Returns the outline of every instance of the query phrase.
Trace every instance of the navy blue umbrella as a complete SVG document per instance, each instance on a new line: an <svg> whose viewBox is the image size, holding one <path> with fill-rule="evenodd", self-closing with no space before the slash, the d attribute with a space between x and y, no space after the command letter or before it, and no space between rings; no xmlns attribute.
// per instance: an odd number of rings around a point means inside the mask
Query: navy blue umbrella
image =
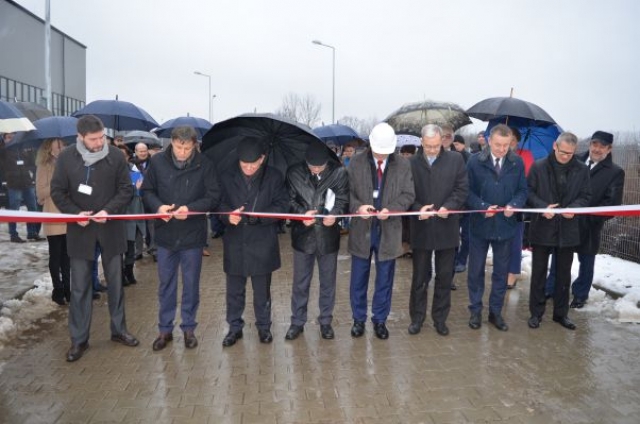
<svg viewBox="0 0 640 424"><path fill-rule="evenodd" d="M90 103L72 114L75 117L80 117L86 115L94 115L101 119L105 127L118 131L123 131L138 130L149 131L154 128L158 127L158 123L143 109L131 103L117 100L98 100Z"/></svg>
<svg viewBox="0 0 640 424"><path fill-rule="evenodd" d="M44 140L52 138L61 139L68 143L75 142L77 135L77 123L78 119L74 117L58 116L43 118L38 120L33 123L37 129L34 131L18 133L15 140L11 143L10 147L18 147L22 148L31 147L38 147Z"/></svg>
<svg viewBox="0 0 640 424"><path fill-rule="evenodd" d="M352 140L360 138L355 130L348 126L340 124L332 124L319 127L312 130L320 139L326 143L332 140L337 145L343 145Z"/></svg>
<svg viewBox="0 0 640 424"><path fill-rule="evenodd" d="M165 138L170 138L173 129L180 126L190 126L194 128L198 134L198 139L202 139L205 133L214 125L207 120L201 118L186 116L188 117L180 117L169 120L160 125L154 132L158 137Z"/></svg>

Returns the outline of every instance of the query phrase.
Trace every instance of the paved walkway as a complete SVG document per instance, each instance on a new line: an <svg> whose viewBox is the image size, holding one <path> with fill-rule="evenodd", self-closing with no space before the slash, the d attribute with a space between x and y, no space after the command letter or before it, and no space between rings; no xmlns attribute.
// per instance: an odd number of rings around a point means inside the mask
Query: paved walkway
<svg viewBox="0 0 640 424"><path fill-rule="evenodd" d="M511 328L506 334L484 323L478 332L468 328L466 273L457 276L461 289L453 293L453 305L449 322L451 336L439 337L429 325L418 336L407 335L411 262L406 259L398 260L389 341L376 340L369 322L365 337L353 340L349 333L351 321L348 293L350 260L341 255L334 324L336 340L321 340L317 323L309 322L302 337L292 343L283 339L289 323L291 256L288 234L281 239L284 268L273 275L274 343L267 345L260 344L253 322L250 288L244 339L229 349L220 344L226 332L224 276L221 271L221 241L213 240L211 257L205 258L197 334L201 343L196 350L186 350L178 330L172 346L155 354L150 348L156 333L156 283L154 262L147 258L137 263L138 284L126 289L129 329L142 341L138 348L128 348L109 341L108 309L103 300L95 303L90 348L79 362L69 364L64 360L69 344L65 309L60 309L0 352L0 423L340 423L462 423L467 422L548 423L639 423L640 404L640 326L611 323L595 314L570 312L579 329L572 333L546 318L539 330L530 330L526 325L528 290L524 281L508 294L505 317ZM317 316L317 283L314 287L309 317Z"/></svg>

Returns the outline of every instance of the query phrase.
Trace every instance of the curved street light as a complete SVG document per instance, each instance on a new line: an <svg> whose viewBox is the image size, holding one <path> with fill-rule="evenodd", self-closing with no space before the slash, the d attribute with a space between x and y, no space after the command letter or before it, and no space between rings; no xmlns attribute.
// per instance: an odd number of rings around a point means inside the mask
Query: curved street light
<svg viewBox="0 0 640 424"><path fill-rule="evenodd" d="M320 46L332 49L332 66L333 70L332 75L332 123L336 124L335 123L335 51L336 51L335 47L327 44L325 44L318 40L313 40L312 43Z"/></svg>

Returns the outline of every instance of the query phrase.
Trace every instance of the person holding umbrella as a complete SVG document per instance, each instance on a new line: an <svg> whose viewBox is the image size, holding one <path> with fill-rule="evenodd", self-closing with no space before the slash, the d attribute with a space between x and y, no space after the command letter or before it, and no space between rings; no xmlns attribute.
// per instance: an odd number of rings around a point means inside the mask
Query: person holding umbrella
<svg viewBox="0 0 640 424"><path fill-rule="evenodd" d="M227 227L223 239L224 256L223 264L226 275L226 319L229 325L229 330L222 343L225 348L231 346L243 337L245 299L247 278L251 278L254 298L253 302L260 343L271 343L273 339L271 331L271 293L270 289L272 272L280 268L281 264L278 237L278 219L245 215L241 212L286 213L289 209L289 198L282 174L276 169L265 164L265 150L261 139L245 137L237 144L238 163L220 173L220 181L222 189L221 212L231 212L221 216Z"/></svg>

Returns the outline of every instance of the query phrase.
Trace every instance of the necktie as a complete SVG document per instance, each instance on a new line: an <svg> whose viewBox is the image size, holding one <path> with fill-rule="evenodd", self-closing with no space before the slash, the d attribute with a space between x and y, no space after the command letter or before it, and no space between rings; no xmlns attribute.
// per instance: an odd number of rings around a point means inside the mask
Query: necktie
<svg viewBox="0 0 640 424"><path fill-rule="evenodd" d="M495 164L494 169L495 169L497 174L500 174L501 170L500 162L500 158L496 158L495 160Z"/></svg>
<svg viewBox="0 0 640 424"><path fill-rule="evenodd" d="M382 184L383 175L382 164L385 162L382 160L377 160L377 169L378 187L380 188Z"/></svg>

